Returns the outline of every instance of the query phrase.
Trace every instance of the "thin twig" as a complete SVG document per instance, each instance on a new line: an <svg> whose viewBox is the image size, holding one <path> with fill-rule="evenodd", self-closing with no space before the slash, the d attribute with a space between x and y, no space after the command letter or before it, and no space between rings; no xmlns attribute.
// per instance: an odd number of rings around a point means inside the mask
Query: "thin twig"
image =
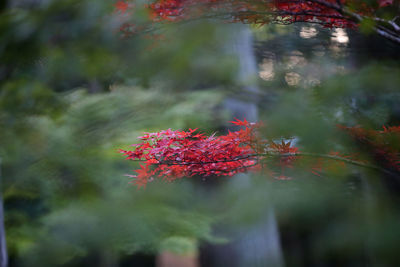
<svg viewBox="0 0 400 267"><path fill-rule="evenodd" d="M193 162L177 161L160 161L155 164L162 165L199 165L220 163L227 162L232 162L246 160L258 160L263 157L299 157L304 156L309 157L324 158L339 161L356 166L372 169L385 173L392 175L397 175L389 170L378 166L367 163L362 162L338 156L325 154L305 152L287 153L282 153L270 152L268 153L249 154L247 155L228 159L211 161L197 161ZM134 160L137 161L146 161L144 160Z"/></svg>

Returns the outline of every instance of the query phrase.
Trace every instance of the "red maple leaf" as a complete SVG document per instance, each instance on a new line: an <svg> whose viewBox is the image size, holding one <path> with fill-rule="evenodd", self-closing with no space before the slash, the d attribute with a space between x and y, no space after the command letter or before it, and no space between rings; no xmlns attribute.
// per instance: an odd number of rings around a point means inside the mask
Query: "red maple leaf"
<svg viewBox="0 0 400 267"><path fill-rule="evenodd" d="M116 10L120 11L121 13L125 13L128 9L129 8L129 4L127 2L123 1L117 1L114 6L115 6Z"/></svg>
<svg viewBox="0 0 400 267"><path fill-rule="evenodd" d="M389 6L393 4L393 0L378 0L379 7L384 7Z"/></svg>
<svg viewBox="0 0 400 267"><path fill-rule="evenodd" d="M133 183L139 187L143 187L150 181L159 178L169 181L185 177L200 176L232 176L241 172L261 170L279 180L286 180L290 178L284 175L285 169L294 167L293 163L302 156L309 156L313 155L317 158L316 164L310 166L311 172L319 176L324 169L335 169L344 167L346 162L364 165L368 163L357 159L356 155L347 155L337 152L331 152L325 155L314 155L316 153L302 153L288 141L283 140L279 142L262 139L257 131L260 124L250 123L245 119L241 121L237 119L231 123L243 127L236 131L228 131L228 134L219 136L214 135L208 136L198 133L196 128L186 131L169 129L151 133L146 133L139 138L140 143L133 145L135 149L131 151L127 150L119 150L130 160L141 161L140 169L136 170L137 175L130 175L134 179ZM400 126L385 127L381 130L371 130L360 127L351 127L337 126L342 130L346 131L356 140L365 147L384 168L400 171L400 155L397 146L393 146L393 142L400 143ZM261 162L270 157L277 157L279 161L273 161L272 169L280 169L280 174L270 170ZM329 164L329 160L335 160Z"/></svg>

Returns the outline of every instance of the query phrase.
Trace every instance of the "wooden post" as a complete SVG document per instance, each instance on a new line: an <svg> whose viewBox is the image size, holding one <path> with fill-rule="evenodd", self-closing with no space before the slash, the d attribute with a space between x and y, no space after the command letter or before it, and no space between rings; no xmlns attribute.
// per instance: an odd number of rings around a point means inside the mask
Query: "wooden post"
<svg viewBox="0 0 400 267"><path fill-rule="evenodd" d="M171 237L164 240L161 244L159 249L159 253L156 259L156 267L200 267L198 253L198 248L197 241L193 239L182 237Z"/></svg>
<svg viewBox="0 0 400 267"><path fill-rule="evenodd" d="M198 256L196 253L182 255L180 254L176 254L172 252L165 251L163 252L162 252L157 255L156 264L157 267L199 267L199 263Z"/></svg>

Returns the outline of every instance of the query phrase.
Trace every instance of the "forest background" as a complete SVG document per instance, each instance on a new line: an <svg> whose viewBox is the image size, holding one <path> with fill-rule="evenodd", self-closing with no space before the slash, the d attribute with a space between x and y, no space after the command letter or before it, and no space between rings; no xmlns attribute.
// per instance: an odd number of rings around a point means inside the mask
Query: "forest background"
<svg viewBox="0 0 400 267"><path fill-rule="evenodd" d="M230 23L216 18L196 19L171 23L160 22L150 30L127 35L120 29L131 18L136 25L149 25L147 9L137 9L134 15L116 10L114 2L64 0L63 1L4 1L0 9L0 138L1 176L5 231L9 266L162 266L161 256L165 252L191 258L195 263L205 266L394 266L399 260L397 249L400 242L399 218L399 174L388 176L372 169L351 166L343 167L331 162L314 174L310 169L314 160L284 171L289 180L277 180L274 176L254 173L230 178L216 177L183 179L172 183L157 180L137 191L128 175L137 165L122 158L117 149L128 149L143 132L153 132L168 128L177 129L199 128L203 133L219 135L225 133L233 117L263 121L266 126L261 135L272 140L291 140L303 150L320 154L338 151L380 164L367 148L337 129L337 124L380 130L384 126L399 126L399 45L374 33L375 24L369 20L356 29L328 28L312 23L249 25ZM386 8L388 15L398 12L397 5Z"/></svg>

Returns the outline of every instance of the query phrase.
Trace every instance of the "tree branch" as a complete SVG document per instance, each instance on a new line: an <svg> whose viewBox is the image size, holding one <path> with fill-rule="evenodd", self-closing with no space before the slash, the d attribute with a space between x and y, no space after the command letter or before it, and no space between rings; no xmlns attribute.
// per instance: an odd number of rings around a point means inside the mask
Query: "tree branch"
<svg viewBox="0 0 400 267"><path fill-rule="evenodd" d="M155 163L158 165L200 165L220 163L227 162L232 162L244 160L260 160L260 158L265 157L300 157L304 156L307 157L324 158L337 161L343 162L352 165L371 169L392 175L397 175L391 171L373 164L366 163L338 156L326 154L315 153L305 152L287 153L283 153L269 152L270 153L265 153L251 154L244 156L227 159L222 160L208 161L197 161L193 162L177 161L172 161L166 160ZM251 166L245 166L246 169ZM141 160L134 160L137 161L143 161ZM214 170L217 171L223 171L221 170Z"/></svg>

